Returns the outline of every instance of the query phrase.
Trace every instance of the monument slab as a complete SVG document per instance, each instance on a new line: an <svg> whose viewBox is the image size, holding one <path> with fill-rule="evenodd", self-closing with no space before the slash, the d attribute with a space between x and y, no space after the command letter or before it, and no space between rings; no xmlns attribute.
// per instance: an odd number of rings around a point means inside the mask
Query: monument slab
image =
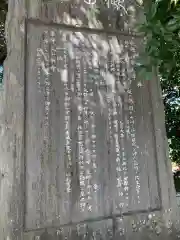
<svg viewBox="0 0 180 240"><path fill-rule="evenodd" d="M170 164L167 155L163 111L159 85L156 72L152 81L147 81L137 78L134 67L144 39L136 34L132 27L141 17L140 8L136 2L121 1L111 4L117 8L110 8L110 3L88 2L27 1L19 0L15 6L13 1L9 0L9 14L7 19L8 45L8 56L5 66L5 84L2 125L3 130L1 138L3 142L1 149L2 154L1 171L7 172L1 183L2 198L1 205L3 212L0 218L0 234L3 239L21 240L90 239L179 239L179 220L176 209L176 202ZM132 14L128 14L130 8Z"/></svg>

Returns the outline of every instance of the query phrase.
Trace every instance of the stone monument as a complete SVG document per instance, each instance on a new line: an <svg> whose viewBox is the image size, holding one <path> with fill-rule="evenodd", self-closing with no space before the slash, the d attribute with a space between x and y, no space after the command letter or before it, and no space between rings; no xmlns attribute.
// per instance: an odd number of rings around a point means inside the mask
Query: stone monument
<svg viewBox="0 0 180 240"><path fill-rule="evenodd" d="M179 224L170 160L168 160L166 136L164 124L164 116L159 83L156 72L150 82L137 78L134 66L143 43L143 38L135 33L134 27L141 17L143 8L134 0L107 1L93 0L48 0L9 0L9 9L6 24L8 55L6 60L1 122L1 193L0 204L1 208L0 233L1 239L12 240L88 240L92 239L111 240L126 239L130 240L159 239L168 240L180 239Z"/></svg>

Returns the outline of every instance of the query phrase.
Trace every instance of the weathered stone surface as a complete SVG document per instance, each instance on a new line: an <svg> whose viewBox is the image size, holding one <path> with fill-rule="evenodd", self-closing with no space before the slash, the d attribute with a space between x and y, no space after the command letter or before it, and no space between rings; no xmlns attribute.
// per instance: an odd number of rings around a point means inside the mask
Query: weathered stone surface
<svg viewBox="0 0 180 240"><path fill-rule="evenodd" d="M114 10L115 4L110 4L108 8L98 1L92 6L85 1L75 2L41 1L9 0L9 10L6 30L7 34L8 56L5 65L4 91L1 95L1 128L0 135L1 147L0 176L1 198L0 235L2 239L10 240L101 239L105 240L116 239L179 239L179 218L176 206L171 168L167 153L164 119L159 83L157 77L148 82L136 78L133 66L137 55L142 45L142 40L133 30L135 23L140 20L140 8L135 1L120 1L119 10Z"/></svg>

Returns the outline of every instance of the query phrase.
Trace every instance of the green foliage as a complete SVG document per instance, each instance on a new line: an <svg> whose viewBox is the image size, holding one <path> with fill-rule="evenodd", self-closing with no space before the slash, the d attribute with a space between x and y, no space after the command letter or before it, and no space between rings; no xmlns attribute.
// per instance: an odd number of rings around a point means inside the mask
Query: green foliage
<svg viewBox="0 0 180 240"><path fill-rule="evenodd" d="M151 78L150 74L155 67L159 72L163 94L165 108L166 122L166 126L167 134L170 144L171 152L171 156L173 161L180 161L180 2L176 0L154 0L149 2L144 5L145 22L139 26L139 31L145 34L145 47L141 55L140 63L138 69L138 73L144 72L144 75L149 79Z"/></svg>
<svg viewBox="0 0 180 240"><path fill-rule="evenodd" d="M0 86L3 82L3 76L4 70L2 65L0 65Z"/></svg>
<svg viewBox="0 0 180 240"><path fill-rule="evenodd" d="M6 44L4 32L5 30L5 26L4 28L5 24L6 14L8 9L8 5L6 0L0 0L0 64L2 64L4 59L5 59L6 55Z"/></svg>

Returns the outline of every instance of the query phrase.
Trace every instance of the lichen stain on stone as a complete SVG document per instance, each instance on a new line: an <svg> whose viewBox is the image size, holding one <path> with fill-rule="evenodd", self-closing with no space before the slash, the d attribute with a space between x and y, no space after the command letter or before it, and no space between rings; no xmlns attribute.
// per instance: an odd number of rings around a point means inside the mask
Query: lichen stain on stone
<svg viewBox="0 0 180 240"><path fill-rule="evenodd" d="M14 75L11 71L9 75L10 84L15 85L19 84L18 83L17 79L15 75L15 73Z"/></svg>

